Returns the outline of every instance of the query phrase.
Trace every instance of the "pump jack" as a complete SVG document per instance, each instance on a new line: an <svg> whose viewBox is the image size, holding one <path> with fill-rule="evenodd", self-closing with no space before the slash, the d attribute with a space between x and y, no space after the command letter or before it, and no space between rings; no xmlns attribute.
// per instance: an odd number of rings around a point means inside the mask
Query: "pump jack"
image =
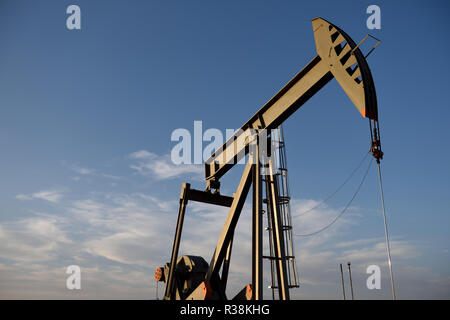
<svg viewBox="0 0 450 320"><path fill-rule="evenodd" d="M371 134L371 150L378 163L383 155L380 142L376 93L371 73L365 57L356 43L342 30L333 24L321 18L314 18L312 22L317 54L307 65L237 131L222 147L215 151L205 163L206 191L190 189L190 184L184 183L181 188L179 212L170 263L155 269L155 279L166 283L164 300L186 300L227 299L225 292L228 276L234 231L246 198L252 185L252 282L241 290L233 299L254 300L263 300L262 281L262 214L262 182L265 182L268 210L271 223L270 230L274 248L274 256L278 295L281 300L290 300L289 290L292 286L288 282L286 262L289 258L286 253L282 219L279 208L277 180L270 169L268 174L262 175L261 170L272 166L271 161L260 161L260 146L270 144L270 135L263 135L262 132L275 129L331 80L335 78L364 118L369 118ZM196 201L215 205L229 207L229 212L210 263L198 256L178 256L184 217L188 201ZM239 185L232 197L220 194L220 180L234 165L249 154L257 156L248 157Z"/></svg>

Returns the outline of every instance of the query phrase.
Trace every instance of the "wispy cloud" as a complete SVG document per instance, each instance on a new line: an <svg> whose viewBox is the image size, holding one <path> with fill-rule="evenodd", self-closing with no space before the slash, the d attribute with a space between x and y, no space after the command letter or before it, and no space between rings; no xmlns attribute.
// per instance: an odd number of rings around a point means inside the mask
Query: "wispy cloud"
<svg viewBox="0 0 450 320"><path fill-rule="evenodd" d="M382 240L378 240L359 248L353 248L349 250L344 251L344 255L348 257L352 261L357 262L380 261L386 264L386 243ZM420 255L420 247L417 246L406 241L398 240L391 240L390 243L392 256L397 259L409 259L414 258Z"/></svg>
<svg viewBox="0 0 450 320"><path fill-rule="evenodd" d="M96 171L93 169L89 168L80 166L77 164L66 161L62 161L62 164L63 166L68 168L76 173L80 175L89 175L94 173Z"/></svg>
<svg viewBox="0 0 450 320"><path fill-rule="evenodd" d="M67 168L71 171L77 174L77 175L71 178L74 181L80 182L80 181L92 183L96 179L100 178L101 179L108 179L114 181L108 185L113 186L117 186L119 181L123 181L127 180L127 178L116 175L108 173L102 172L102 170L97 168L91 168L66 161L61 161L62 165Z"/></svg>
<svg viewBox="0 0 450 320"><path fill-rule="evenodd" d="M165 155L161 156L145 150L140 150L130 154L129 158L135 162L129 166L140 174L147 176L152 175L157 179L161 180L164 179L168 179L184 175L199 175L201 178L202 171L202 167L198 165L175 165L171 160L169 155Z"/></svg>
<svg viewBox="0 0 450 320"><path fill-rule="evenodd" d="M41 191L30 194L20 194L16 195L16 199L21 200L28 200L39 199L54 203L56 203L60 201L63 196L63 195L62 191L58 190L43 190L45 191Z"/></svg>
<svg viewBox="0 0 450 320"><path fill-rule="evenodd" d="M90 169L81 167L73 167L72 169L79 174L84 175L88 175L94 172L92 171L94 170Z"/></svg>
<svg viewBox="0 0 450 320"><path fill-rule="evenodd" d="M176 220L178 200L165 201L154 195L139 193L93 193L88 196L59 204L63 218L50 215L41 215L12 222L0 223L0 241L6 244L0 248L0 257L8 262L0 261L1 296L8 292L9 296L47 298L73 298L59 284L65 280L64 267L70 264L78 264L82 268L84 285L81 295L85 298L153 298L153 283L148 275L156 267L168 262ZM355 292L358 298L389 298L388 274L383 237L343 239L349 228L355 227L361 218L356 207L351 209L348 216L344 215L333 227L313 237L295 239L297 261L301 288L292 292L292 299L340 299L340 282L337 270L339 263L351 261ZM398 296L406 295L411 298L450 297L450 292L448 275L440 275L427 268L415 269L409 264L425 250L421 245L393 237L391 245L397 279L402 288ZM190 254L203 256L208 262L212 255L229 210L192 202L188 206L179 255ZM230 297L251 281L251 207L247 204L244 208L235 233L229 280L227 291ZM340 208L320 206L313 213L294 218L294 229L300 233L314 231L330 221L340 212ZM369 291L364 285L367 277L366 269L369 264L378 264L382 269L382 292ZM291 199L293 215L301 213L317 204L315 200L301 199ZM135 159L158 158L141 151ZM269 285L268 264L265 264L264 286ZM420 290L412 291L410 283L420 283ZM423 279L423 273L428 273L430 281ZM37 287L42 288L40 296L35 293ZM265 298L272 294L265 287ZM26 274L25 278L18 277L17 273ZM439 293L435 292L437 285L439 282ZM26 197L35 198L33 194Z"/></svg>
<svg viewBox="0 0 450 320"><path fill-rule="evenodd" d="M59 256L60 250L62 247L72 242L64 230L63 224L65 223L64 219L53 216L36 216L30 218L22 219L14 222L4 223L0 224L0 241L2 245L0 248L0 258L18 262L25 261L30 262L47 261L52 260Z"/></svg>

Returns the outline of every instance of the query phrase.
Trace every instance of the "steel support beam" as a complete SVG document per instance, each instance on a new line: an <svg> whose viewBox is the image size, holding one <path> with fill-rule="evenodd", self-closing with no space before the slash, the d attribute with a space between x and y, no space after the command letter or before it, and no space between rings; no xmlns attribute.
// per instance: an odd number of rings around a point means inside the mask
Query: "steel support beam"
<svg viewBox="0 0 450 320"><path fill-rule="evenodd" d="M252 176L253 182L252 186L253 194L252 217L252 292L253 290L252 300L263 300L263 292L262 288L263 282L263 267L262 256L263 252L262 248L263 244L262 231L263 233L262 200L262 187L260 170L259 149L259 143L257 142L255 150L256 155L250 156L254 163L252 165Z"/></svg>
<svg viewBox="0 0 450 320"><path fill-rule="evenodd" d="M246 165L238 187L236 192L225 223L220 236L206 276L206 281L210 281L214 275L218 275L220 269L224 260L237 223L251 185L252 179L251 171L252 166L249 160Z"/></svg>
<svg viewBox="0 0 450 320"><path fill-rule="evenodd" d="M188 198L187 196L190 189L190 183L183 183L180 195L179 203L180 203L177 223L175 235L173 245L170 264L168 277L166 285L164 300L168 300L173 299L175 295L174 292L174 275L178 254L183 225L186 207L187 206Z"/></svg>
<svg viewBox="0 0 450 320"><path fill-rule="evenodd" d="M230 262L231 258L232 247L233 243L233 234L230 241L231 242L229 242L225 257L223 264L222 270L222 274L221 278L222 286L223 291L226 291L227 282L228 278Z"/></svg>
<svg viewBox="0 0 450 320"><path fill-rule="evenodd" d="M228 207L231 207L231 205L233 201L233 197L226 196L215 193L207 192L193 189L189 189L188 192L187 196L190 201L194 201L211 204Z"/></svg>

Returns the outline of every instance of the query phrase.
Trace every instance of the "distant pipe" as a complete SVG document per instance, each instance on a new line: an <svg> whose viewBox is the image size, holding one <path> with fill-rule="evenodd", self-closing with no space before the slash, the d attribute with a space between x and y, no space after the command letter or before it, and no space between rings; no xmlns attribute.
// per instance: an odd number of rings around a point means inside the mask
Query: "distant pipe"
<svg viewBox="0 0 450 320"><path fill-rule="evenodd" d="M343 298L345 301L346 299L345 290L344 279L343 274L343 270L342 263L340 263L341 280L342 284Z"/></svg>
<svg viewBox="0 0 450 320"><path fill-rule="evenodd" d="M352 281L351 268L351 264L350 262L346 263L348 264L349 277L350 281L351 295L353 301L354 299L354 295Z"/></svg>

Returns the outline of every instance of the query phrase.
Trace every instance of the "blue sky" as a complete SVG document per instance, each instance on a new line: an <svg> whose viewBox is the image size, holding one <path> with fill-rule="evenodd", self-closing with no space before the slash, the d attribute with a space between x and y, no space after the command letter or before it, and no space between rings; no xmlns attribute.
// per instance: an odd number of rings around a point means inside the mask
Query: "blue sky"
<svg viewBox="0 0 450 320"><path fill-rule="evenodd" d="M171 133L179 127L192 131L195 119L203 121L203 128L237 129L316 55L310 19L320 16L339 26L357 42L369 32L383 41L368 58L378 95L382 145L385 155L382 165L394 270L400 298L450 298L449 174L448 165L450 135L447 124L449 112L448 3L444 1L263 1L170 1L0 1L0 242L0 298L129 298L146 299L154 297L153 269L169 259L181 182L188 181L199 190L204 187L202 168L177 169L170 163ZM284 123L294 215L321 201L347 177L369 148L368 125L334 79ZM353 261L356 297L370 299L390 297L376 169L374 165L351 210L328 231L308 239L296 238L297 256L302 287L296 291L296 298L340 299L338 264ZM214 232L220 232L226 213L195 205L189 208L183 253L204 255L208 261L216 242ZM313 231L330 222L350 198L363 173L363 169L335 198L306 217L293 221L299 233ZM246 257L249 241L246 228L250 220L246 214L239 228L240 242L235 241L232 291L249 282ZM79 263L83 273L83 289L79 292L65 290L66 266ZM372 263L382 266L382 291L365 289L365 268ZM82 30L66 29L66 8L73 3L81 7ZM366 8L373 3L381 7L381 30L366 29ZM240 168L223 181L223 193L232 194ZM210 227L210 233L201 238L194 229L200 222ZM172 172L170 179L159 175Z"/></svg>

